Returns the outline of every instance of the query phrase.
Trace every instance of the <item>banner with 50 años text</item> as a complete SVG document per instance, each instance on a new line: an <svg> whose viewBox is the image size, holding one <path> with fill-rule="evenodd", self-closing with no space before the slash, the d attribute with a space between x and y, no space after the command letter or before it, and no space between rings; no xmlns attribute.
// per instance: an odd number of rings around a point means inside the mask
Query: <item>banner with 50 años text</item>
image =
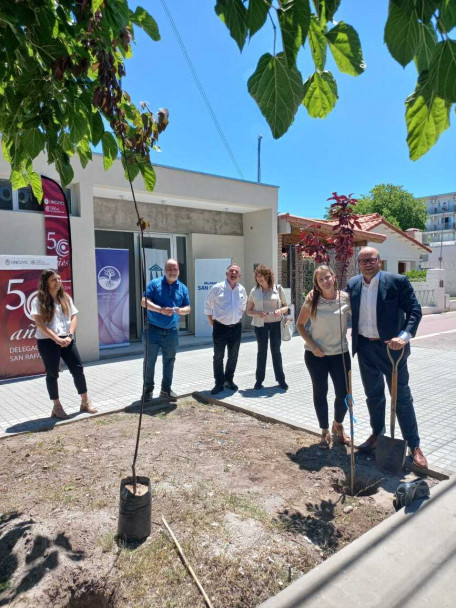
<svg viewBox="0 0 456 608"><path fill-rule="evenodd" d="M38 283L42 270L57 267L57 258L53 256L0 255L0 380L40 374L44 373L44 367L38 351L35 337L36 327L31 315L31 302L37 293Z"/></svg>
<svg viewBox="0 0 456 608"><path fill-rule="evenodd" d="M58 270L61 277L64 290L73 298L72 269L71 232L67 200L63 191L59 184L50 178L42 176L43 198L43 203L45 219L46 247L48 256L56 256Z"/></svg>

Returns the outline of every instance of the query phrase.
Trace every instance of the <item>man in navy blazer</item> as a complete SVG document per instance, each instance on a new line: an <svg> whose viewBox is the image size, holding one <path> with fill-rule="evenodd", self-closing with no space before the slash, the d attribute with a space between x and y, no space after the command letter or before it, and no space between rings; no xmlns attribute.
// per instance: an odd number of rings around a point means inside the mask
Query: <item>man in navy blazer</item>
<svg viewBox="0 0 456 608"><path fill-rule="evenodd" d="M421 468L427 468L427 462L419 446L420 442L412 395L408 384L409 380L407 361L410 351L409 339L415 335L422 316L421 309L411 285L407 277L382 271L379 251L370 247L365 247L359 252L358 261L361 273L349 280L347 288L350 298L352 313L352 345L353 355L358 354L359 366L369 412L372 433L366 441L358 447L360 451L372 453L376 446L378 436L385 431L385 408L386 404L384 376L391 387L392 366L387 354L387 344L394 351L404 350L404 355L398 367L397 417L403 436L407 442L415 465Z"/></svg>

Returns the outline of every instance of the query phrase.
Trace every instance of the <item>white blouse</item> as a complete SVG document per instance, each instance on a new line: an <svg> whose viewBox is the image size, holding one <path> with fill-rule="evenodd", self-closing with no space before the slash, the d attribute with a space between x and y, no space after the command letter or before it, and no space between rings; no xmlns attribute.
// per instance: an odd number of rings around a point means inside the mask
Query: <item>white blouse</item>
<svg viewBox="0 0 456 608"><path fill-rule="evenodd" d="M346 336L347 331L348 317L351 313L349 295L345 292L340 292L341 305L339 307L339 299L337 296L335 300L329 300L320 296L317 306L315 319L310 319L310 328L307 330L313 341L317 343L325 355L334 355L341 354L341 345L343 353L348 351L348 344ZM306 350L311 350L310 346L306 342L305 347ZM341 343L341 326L342 328L342 346ZM307 306L310 311L310 302Z"/></svg>
<svg viewBox="0 0 456 608"><path fill-rule="evenodd" d="M54 314L50 322L45 323L46 327L53 331L57 336L66 336L70 333L71 319L73 315L78 313L78 310L75 306L70 296L69 296L70 311L68 315L63 312L60 305L54 305ZM31 303L31 315L41 315L38 298L36 296ZM36 339L49 339L49 337L41 332L37 326L36 333Z"/></svg>

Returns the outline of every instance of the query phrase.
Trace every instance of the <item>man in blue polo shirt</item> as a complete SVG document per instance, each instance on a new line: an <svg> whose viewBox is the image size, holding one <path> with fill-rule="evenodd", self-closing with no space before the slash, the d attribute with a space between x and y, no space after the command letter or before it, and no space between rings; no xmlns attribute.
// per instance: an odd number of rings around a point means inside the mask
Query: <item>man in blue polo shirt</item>
<svg viewBox="0 0 456 608"><path fill-rule="evenodd" d="M156 361L160 348L162 353L163 369L160 397L174 402L177 396L171 388L173 376L174 363L178 346L178 332L179 316L189 314L191 310L188 290L186 286L178 280L179 272L179 263L173 259L169 259L166 263L164 276L153 280L148 283L141 305L147 309L148 329L148 344L147 363L145 359L145 401L151 401L154 387L154 374ZM146 346L146 335L144 331L143 341Z"/></svg>

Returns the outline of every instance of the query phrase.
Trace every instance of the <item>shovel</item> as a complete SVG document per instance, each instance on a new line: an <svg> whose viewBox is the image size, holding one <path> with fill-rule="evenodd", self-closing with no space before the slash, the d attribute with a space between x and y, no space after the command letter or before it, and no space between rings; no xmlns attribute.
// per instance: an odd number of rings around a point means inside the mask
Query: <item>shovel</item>
<svg viewBox="0 0 456 608"><path fill-rule="evenodd" d="M392 474L399 472L404 465L407 447L407 443L405 440L395 439L394 436L396 416L397 390L397 382L398 366L404 354L404 347L400 354L396 359L392 356L390 348L388 344L387 349L387 353L392 365L391 390L390 438L384 435L380 435L377 440L376 453L376 465L382 472Z"/></svg>

